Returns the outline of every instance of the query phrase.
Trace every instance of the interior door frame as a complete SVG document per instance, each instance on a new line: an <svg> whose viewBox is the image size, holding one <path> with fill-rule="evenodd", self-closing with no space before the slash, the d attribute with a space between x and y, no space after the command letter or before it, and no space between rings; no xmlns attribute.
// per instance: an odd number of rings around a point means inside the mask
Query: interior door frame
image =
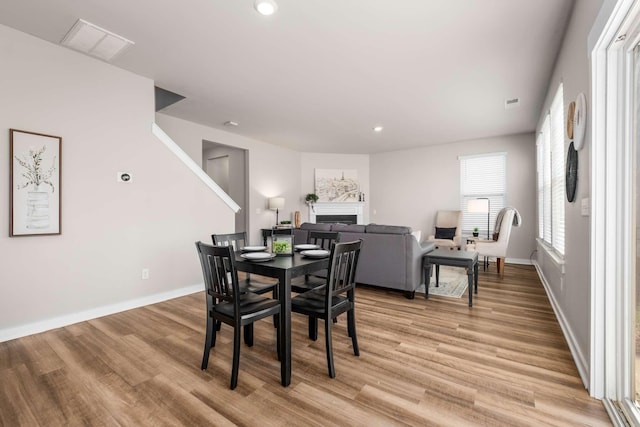
<svg viewBox="0 0 640 427"><path fill-rule="evenodd" d="M615 425L624 425L623 416L633 425L640 425L640 415L634 403L634 371L635 293L635 175L634 106L633 87L634 69L633 52L640 39L640 0L621 0L605 4L613 8L591 51L592 88L591 141L591 305L590 392L592 396L601 399Z"/></svg>

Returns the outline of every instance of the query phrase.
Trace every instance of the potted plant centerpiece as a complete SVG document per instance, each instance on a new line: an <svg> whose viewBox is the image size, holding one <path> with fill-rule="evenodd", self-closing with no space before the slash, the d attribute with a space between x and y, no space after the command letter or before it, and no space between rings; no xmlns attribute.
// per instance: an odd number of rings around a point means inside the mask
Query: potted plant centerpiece
<svg viewBox="0 0 640 427"><path fill-rule="evenodd" d="M479 235L479 231L478 227L474 227L473 231L472 233L473 237L478 237Z"/></svg>

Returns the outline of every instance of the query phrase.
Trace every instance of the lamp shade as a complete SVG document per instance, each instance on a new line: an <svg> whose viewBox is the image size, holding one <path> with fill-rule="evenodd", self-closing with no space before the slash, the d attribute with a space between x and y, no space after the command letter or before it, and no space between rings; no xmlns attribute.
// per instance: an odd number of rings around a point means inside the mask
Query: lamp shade
<svg viewBox="0 0 640 427"><path fill-rule="evenodd" d="M281 197L273 197L275 198L270 198L268 201L268 208L272 210L278 210L284 208L285 203L285 199Z"/></svg>
<svg viewBox="0 0 640 427"><path fill-rule="evenodd" d="M468 212L479 213L489 213L489 198L479 198L477 199L472 199L468 200L467 204L467 208Z"/></svg>

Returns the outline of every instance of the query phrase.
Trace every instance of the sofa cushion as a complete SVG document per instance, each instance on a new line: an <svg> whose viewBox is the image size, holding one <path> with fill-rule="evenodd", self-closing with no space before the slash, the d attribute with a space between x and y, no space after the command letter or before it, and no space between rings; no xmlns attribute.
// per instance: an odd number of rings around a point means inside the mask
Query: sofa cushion
<svg viewBox="0 0 640 427"><path fill-rule="evenodd" d="M306 222L300 225L300 229L305 230L327 231L331 231L331 228L332 224L328 223L312 223Z"/></svg>
<svg viewBox="0 0 640 427"><path fill-rule="evenodd" d="M331 231L342 232L347 232L364 233L366 228L365 225L353 224L346 224L334 223L336 224L332 224Z"/></svg>
<svg viewBox="0 0 640 427"><path fill-rule="evenodd" d="M435 234L435 238L438 239L447 239L452 240L454 239L457 228L458 227L435 227L436 231Z"/></svg>
<svg viewBox="0 0 640 427"><path fill-rule="evenodd" d="M410 234L412 231L411 227L403 226L382 225L372 224L368 224L365 231L366 233L389 234Z"/></svg>

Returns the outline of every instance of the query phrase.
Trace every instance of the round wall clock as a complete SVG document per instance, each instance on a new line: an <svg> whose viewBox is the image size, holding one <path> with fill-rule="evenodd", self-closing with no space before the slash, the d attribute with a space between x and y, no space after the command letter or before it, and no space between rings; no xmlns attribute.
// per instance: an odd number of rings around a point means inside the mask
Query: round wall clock
<svg viewBox="0 0 640 427"><path fill-rule="evenodd" d="M575 193L577 184L578 164L578 154L574 147L573 141L569 146L567 154L566 165L566 194L568 202L573 202L575 199Z"/></svg>
<svg viewBox="0 0 640 427"><path fill-rule="evenodd" d="M577 98L573 118L574 142L576 151L582 149L584 142L586 127L587 108L585 95L582 93L580 93Z"/></svg>
<svg viewBox="0 0 640 427"><path fill-rule="evenodd" d="M571 102L569 105L567 113L567 121L566 126L567 136L570 141L574 138L574 124L575 102Z"/></svg>

